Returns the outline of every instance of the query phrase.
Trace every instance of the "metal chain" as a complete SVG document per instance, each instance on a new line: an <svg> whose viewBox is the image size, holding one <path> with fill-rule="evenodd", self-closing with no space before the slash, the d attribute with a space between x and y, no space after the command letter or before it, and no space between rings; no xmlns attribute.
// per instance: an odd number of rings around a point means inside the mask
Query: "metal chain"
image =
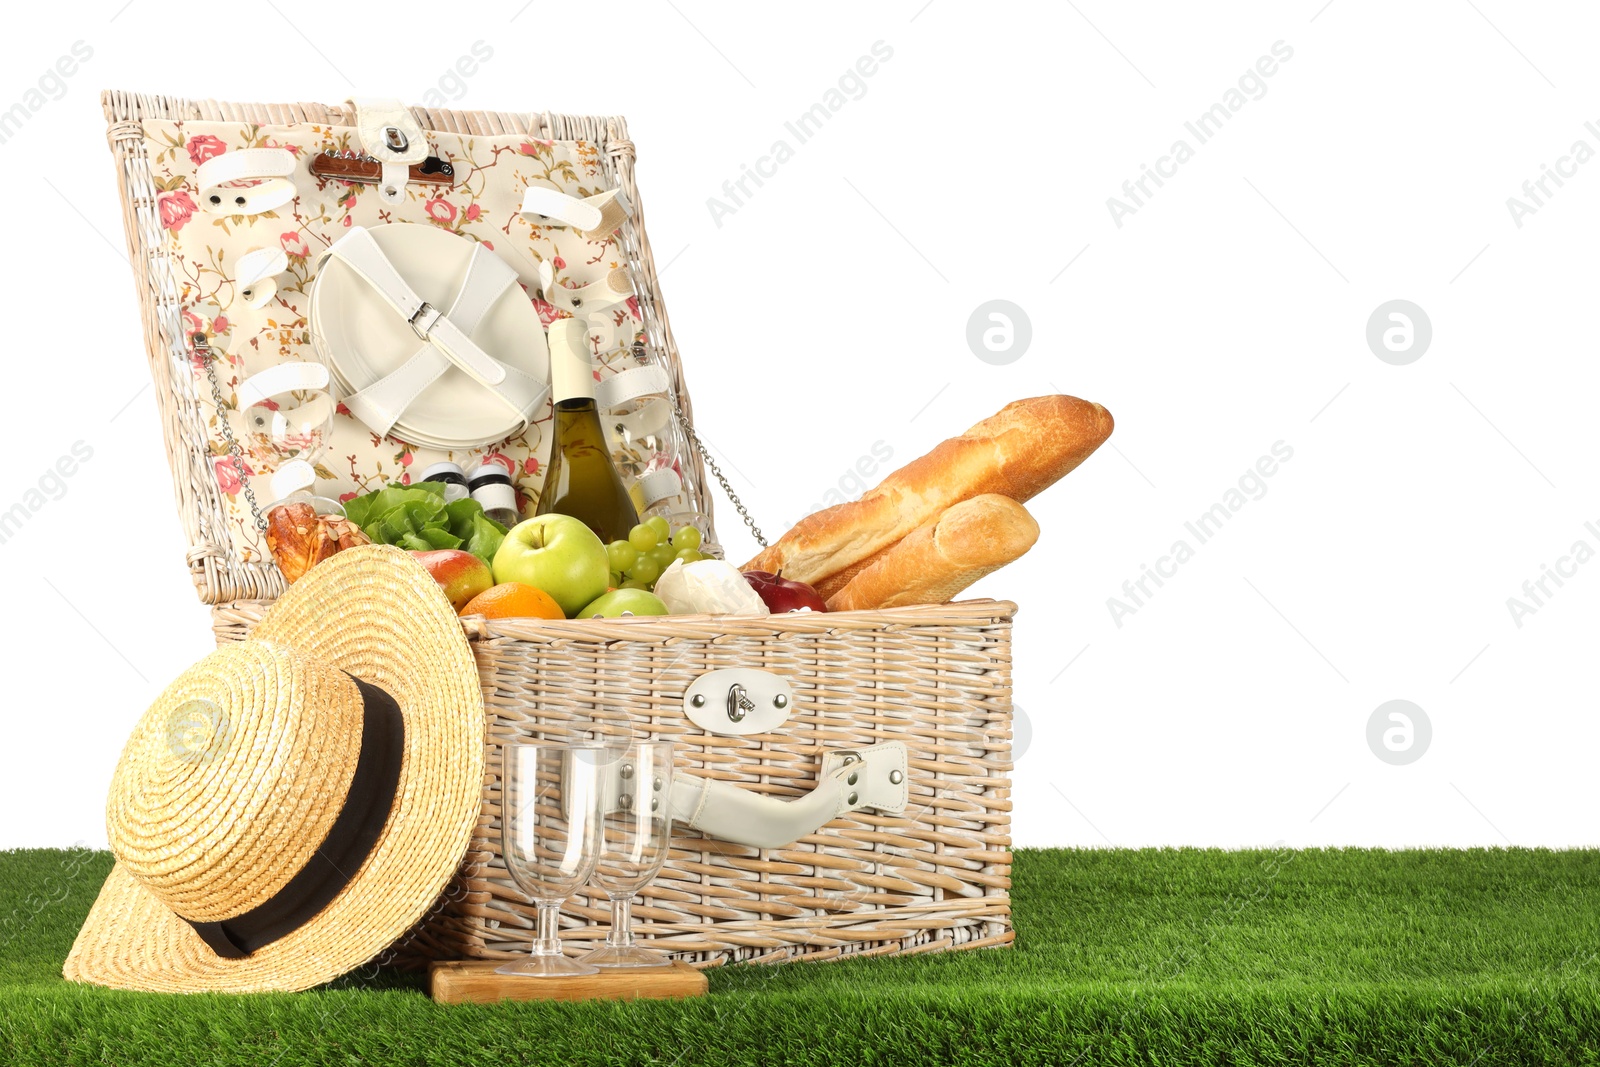
<svg viewBox="0 0 1600 1067"><path fill-rule="evenodd" d="M705 464L720 484L724 492L754 536L758 543L764 548L768 547L768 542L718 466L682 411L673 404L673 409L680 425L690 442L697 449Z"/></svg>
<svg viewBox="0 0 1600 1067"><path fill-rule="evenodd" d="M233 432L228 418L215 368L216 354L211 348L204 334L195 332L191 337L196 354L203 357L220 429L226 443L258 530L265 533L268 527L249 481L244 472L244 453Z"/></svg>

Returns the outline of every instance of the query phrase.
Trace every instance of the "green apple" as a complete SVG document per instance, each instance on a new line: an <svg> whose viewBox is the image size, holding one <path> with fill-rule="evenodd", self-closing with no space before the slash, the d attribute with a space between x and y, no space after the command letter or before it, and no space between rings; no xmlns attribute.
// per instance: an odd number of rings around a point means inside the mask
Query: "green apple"
<svg viewBox="0 0 1600 1067"><path fill-rule="evenodd" d="M519 582L541 589L556 601L569 618L608 589L609 567L606 547L582 520L558 514L545 514L519 523L507 533L493 560L492 569L496 583Z"/></svg>
<svg viewBox="0 0 1600 1067"><path fill-rule="evenodd" d="M661 599L651 592L635 588L619 588L603 594L571 617L578 619L588 619L600 617L613 618L629 615L636 616L660 616L669 614L667 607Z"/></svg>

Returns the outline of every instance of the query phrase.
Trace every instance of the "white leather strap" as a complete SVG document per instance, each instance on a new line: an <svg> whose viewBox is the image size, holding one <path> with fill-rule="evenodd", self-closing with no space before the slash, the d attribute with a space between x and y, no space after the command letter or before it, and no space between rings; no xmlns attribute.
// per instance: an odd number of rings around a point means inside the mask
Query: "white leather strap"
<svg viewBox="0 0 1600 1067"><path fill-rule="evenodd" d="M317 362L302 361L278 364L249 377L239 385L236 393L238 406L241 409L257 404L266 399L280 394L297 390L326 390L329 385L329 373L327 367Z"/></svg>
<svg viewBox="0 0 1600 1067"><path fill-rule="evenodd" d="M550 188L530 185L524 191L521 212L524 216L541 216L562 225L583 231L600 225L602 216L600 208L586 201Z"/></svg>
<svg viewBox="0 0 1600 1067"><path fill-rule="evenodd" d="M409 177L409 165L400 163L382 162L380 180L378 186L379 197L387 203L396 204L404 202L406 185Z"/></svg>
<svg viewBox="0 0 1600 1067"><path fill-rule="evenodd" d="M276 275L288 270L288 257L281 248L264 247L252 250L239 257L235 265L235 280L237 296L251 309L260 309L270 302L277 290Z"/></svg>
<svg viewBox="0 0 1600 1067"><path fill-rule="evenodd" d="M450 367L450 359L431 343L424 343L414 355L393 372L347 398L346 407L375 433L387 434L409 405ZM515 271L489 249L479 244L474 250L461 288L444 317L468 336L475 331L486 313L518 281ZM525 421L531 417L531 406L527 413L519 412ZM542 388L534 406L543 400ZM517 373L506 367L508 378Z"/></svg>
<svg viewBox="0 0 1600 1067"><path fill-rule="evenodd" d="M649 364L622 371L599 382L596 388L596 403L602 409L611 409L633 400L652 395L667 396L669 389L669 380L663 367L659 364Z"/></svg>
<svg viewBox="0 0 1600 1067"><path fill-rule="evenodd" d="M359 96L353 96L346 101L355 110L357 133L364 153L383 163L413 164L422 162L428 156L428 145L425 133L409 109L397 99Z"/></svg>
<svg viewBox="0 0 1600 1067"><path fill-rule="evenodd" d="M260 437L271 440L288 439L305 432L307 427L321 426L331 421L335 409L332 396L327 391L330 373L323 364L312 362L291 362L273 366L249 377L237 387L237 409L231 416L242 431L241 436ZM307 391L313 394L301 400L287 397L280 403L261 407L263 401L296 391Z"/></svg>
<svg viewBox="0 0 1600 1067"><path fill-rule="evenodd" d="M621 267L613 268L600 278L581 287L571 288L555 283L553 265L547 260L541 260L538 265L541 292L545 300L556 307L572 312L586 313L602 309L621 302L633 295L634 290L626 268Z"/></svg>
<svg viewBox="0 0 1600 1067"><path fill-rule="evenodd" d="M608 238L632 213L631 205L619 187L581 199L547 187L529 186L524 192L521 214L535 223L540 217L574 229L587 239Z"/></svg>
<svg viewBox="0 0 1600 1067"><path fill-rule="evenodd" d="M677 495L682 491L682 479L674 469L668 467L649 471L639 477L637 484L647 507L651 506Z"/></svg>
<svg viewBox="0 0 1600 1067"><path fill-rule="evenodd" d="M586 239L597 240L607 238L617 230L625 219L631 217L633 210L631 205L622 189L618 187L587 198L586 202L600 209L601 219L599 225L584 228L581 233Z"/></svg>
<svg viewBox="0 0 1600 1067"><path fill-rule="evenodd" d="M294 154L283 148L246 148L226 151L205 161L197 170L196 183L200 189L200 208L213 214L230 215L255 215L281 207L296 198L295 186L288 176L294 174L297 164ZM233 185L237 182L255 182L250 185Z"/></svg>
<svg viewBox="0 0 1600 1067"><path fill-rule="evenodd" d="M833 819L868 808L891 815L904 812L909 792L906 749L902 742L886 742L863 750L825 752L817 786L807 795L787 802L751 792L728 783L681 772L674 775L670 800L671 817L716 838L760 848L781 848L815 832Z"/></svg>
<svg viewBox="0 0 1600 1067"><path fill-rule="evenodd" d="M365 281L409 323L420 339L429 342L453 363L486 388L515 412L525 425L530 421L534 410L548 394L548 385L489 356L451 319L422 300L398 273L366 230L361 227L355 227L322 255L339 259Z"/></svg>
<svg viewBox="0 0 1600 1067"><path fill-rule="evenodd" d="M356 112L357 134L365 154L378 161L381 169L377 190L380 199L392 205L404 202L410 166L427 158L428 146L425 133L410 111L396 98L351 97L347 102Z"/></svg>
<svg viewBox="0 0 1600 1067"><path fill-rule="evenodd" d="M317 479L315 468L307 461L296 459L281 463L270 477L269 484L274 500L281 501L296 492L313 488Z"/></svg>

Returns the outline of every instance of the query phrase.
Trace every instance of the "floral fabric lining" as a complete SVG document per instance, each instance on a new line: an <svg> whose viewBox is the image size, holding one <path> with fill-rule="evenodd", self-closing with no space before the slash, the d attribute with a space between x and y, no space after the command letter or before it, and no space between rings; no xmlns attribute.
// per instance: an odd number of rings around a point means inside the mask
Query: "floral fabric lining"
<svg viewBox="0 0 1600 1067"><path fill-rule="evenodd" d="M486 136L429 132L430 152L453 164L457 177L452 187L409 184L404 204L385 205L374 186L314 178L304 164L318 152L360 150L355 128L309 124L270 126L195 121L150 121L145 124L146 141L186 335L204 333L218 358L216 369L223 398L235 408L239 382L279 362L316 360L307 318L313 260L351 227L403 222L435 226L483 243L516 269L521 286L545 325L568 313L539 298L538 263L551 263L557 284L576 287L598 279L625 261L615 239L588 240L570 230L519 215L524 187L536 183L582 198L610 187L597 145L584 141L546 141L514 135ZM339 404L328 452L318 463L318 494L348 499L397 480L402 483L434 462L449 459L470 470L487 456L507 466L517 485L520 503L530 510L538 498L543 446L529 447L550 424L548 401L531 431L486 449L444 453L372 433ZM195 177L200 163L219 154L249 147L280 147L302 160L294 176L297 198L282 208L254 216L229 216L203 210ZM232 541L241 560L256 561L268 556L241 490L247 479L263 507L269 502L274 453L245 438L243 462L229 456L201 358L191 358L189 367L206 424L212 468L227 502ZM638 365L631 353L643 336L636 297L589 316L591 342L598 355L597 378ZM267 307L252 310L240 296L235 266L242 255L262 247L282 248L290 263Z"/></svg>

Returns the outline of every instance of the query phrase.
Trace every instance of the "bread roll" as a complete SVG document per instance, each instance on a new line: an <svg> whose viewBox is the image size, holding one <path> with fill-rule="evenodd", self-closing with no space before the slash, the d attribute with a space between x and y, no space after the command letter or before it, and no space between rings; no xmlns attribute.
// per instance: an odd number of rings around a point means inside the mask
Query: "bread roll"
<svg viewBox="0 0 1600 1067"><path fill-rule="evenodd" d="M294 503L274 507L267 514L268 527L266 533L267 544L287 583L291 585L316 564L347 548L370 543L368 537L353 523L342 516L319 516L309 503Z"/></svg>
<svg viewBox="0 0 1600 1067"><path fill-rule="evenodd" d="M983 494L957 503L886 551L826 603L830 611L865 610L919 604L943 604L986 575L1023 555L1039 538L1038 524L1020 503L1001 495Z"/></svg>
<svg viewBox="0 0 1600 1067"><path fill-rule="evenodd" d="M829 578L867 560L960 501L985 493L998 494L1025 502L1075 468L1111 435L1114 420L1103 406L1064 394L1019 400L896 471L858 500L823 510L804 518L778 541L740 568L770 571L817 586Z"/></svg>

